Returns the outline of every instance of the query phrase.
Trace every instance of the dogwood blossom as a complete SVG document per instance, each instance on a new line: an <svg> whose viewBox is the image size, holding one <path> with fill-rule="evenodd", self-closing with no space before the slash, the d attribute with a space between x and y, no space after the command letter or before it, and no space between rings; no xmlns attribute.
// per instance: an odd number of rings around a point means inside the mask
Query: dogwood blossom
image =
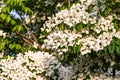
<svg viewBox="0 0 120 80"><path fill-rule="evenodd" d="M96 18L98 11L97 4L97 0L86 0L84 1L80 0L81 3L73 4L69 10L67 9L62 10L59 12L55 14L56 15L51 18L49 16L48 21L45 22L44 27L45 28L41 28L42 31L47 30L47 32L50 32L52 28L53 28L62 23L66 24L70 27L72 27L79 23L81 23L81 22L85 24L89 23L93 24L96 23ZM93 9L93 12L89 13L86 11L88 8L90 4L91 6L91 4L95 5Z"/></svg>
<svg viewBox="0 0 120 80"><path fill-rule="evenodd" d="M114 27L114 23L112 22L113 18L114 15L109 15L106 17L102 17L99 13L98 15L99 10L104 11L106 7L106 5L103 5L98 8L98 1L102 3L106 2L105 1L97 0L80 0L80 3L73 4L70 9L66 9L62 10L59 12L54 15L56 16L50 17L49 16L48 21L45 22L44 26L45 27L40 29L43 31L45 30L50 33L49 34L45 40L44 39L44 43L42 47L43 48L52 49L52 50L61 54L67 52L69 46L80 45L82 44L82 46L80 50L81 54L85 55L83 54L91 53L92 50L98 52L96 51L102 50L108 45L111 43L113 37L115 37L119 38L119 30L118 33ZM58 27L59 23L60 25L62 23L67 24L70 28L75 26L75 25L79 23L88 24L95 24L95 27L92 27L91 30L93 30L93 33L90 33L89 29L84 26L84 27L80 32L76 32L75 30L72 31L68 30L64 30L62 31L54 27ZM93 6L93 8L91 12L88 12L87 10L92 4ZM52 32L51 29L54 28L55 28L55 31ZM83 35L86 34L86 36Z"/></svg>
<svg viewBox="0 0 120 80"><path fill-rule="evenodd" d="M78 45L82 44L82 46L80 50L81 54L83 55L89 53L91 53L92 50L97 52L97 51L105 49L103 48L105 47L111 43L113 37L115 37L120 38L119 35L119 30L117 33L116 30L114 27L114 23L112 22L113 18L112 19L113 15L108 15L108 16L104 18L103 16L99 17L97 23L96 23L94 28L92 28L90 29L94 31L93 34L89 34L89 30L85 28L80 32L78 32L67 30L62 31L58 30L50 33L47 37L48 38L44 40L43 48L51 49L56 52L60 53L60 54L68 51L68 47L71 46ZM88 36L84 36L83 34L84 33ZM111 30L112 32L109 31ZM100 35L97 35L98 34Z"/></svg>
<svg viewBox="0 0 120 80"><path fill-rule="evenodd" d="M74 73L74 71L72 71L72 66L70 66L66 67L61 64L56 58L56 57L51 54L50 54L46 52L42 52L40 51L36 52L28 51L29 52L25 52L25 54L19 53L15 58L15 59L10 57L9 55L7 59L1 59L0 62L0 68L2 71L0 75L0 80L7 80L11 78L13 80L27 80L25 79L29 80L33 78L35 78L37 80L45 80L47 79L39 74L43 74L41 73L46 72L45 76L48 76L53 78L54 80L56 73L55 75L55 70L58 69L58 76L59 74L58 80L64 79L69 80L71 79ZM35 75L38 74L40 75ZM70 79L67 79L68 78Z"/></svg>
<svg viewBox="0 0 120 80"><path fill-rule="evenodd" d="M44 45L43 43L42 48L52 49L53 50L60 53L61 52L67 52L68 51L68 47L71 46L75 45L76 44L75 40L78 38L82 38L82 35L78 33L77 35L75 32L68 31L70 30L65 30L64 32L62 31L55 31L49 35L48 35L47 39L44 40Z"/></svg>

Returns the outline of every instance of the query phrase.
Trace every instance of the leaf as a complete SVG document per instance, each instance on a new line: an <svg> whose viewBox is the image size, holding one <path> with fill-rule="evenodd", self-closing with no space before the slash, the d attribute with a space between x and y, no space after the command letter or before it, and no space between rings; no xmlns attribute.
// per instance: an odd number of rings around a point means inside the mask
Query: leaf
<svg viewBox="0 0 120 80"><path fill-rule="evenodd" d="M116 45L120 46L120 40L117 40L115 41Z"/></svg>
<svg viewBox="0 0 120 80"><path fill-rule="evenodd" d="M22 31L23 30L23 26L19 25L17 25L11 30L14 31Z"/></svg>
<svg viewBox="0 0 120 80"><path fill-rule="evenodd" d="M6 59L7 61L8 57L9 56L3 56L2 59Z"/></svg>
<svg viewBox="0 0 120 80"><path fill-rule="evenodd" d="M117 54L120 54L120 46L116 46L116 50Z"/></svg>
<svg viewBox="0 0 120 80"><path fill-rule="evenodd" d="M37 72L37 71L38 70L35 69L31 70L32 73Z"/></svg>
<svg viewBox="0 0 120 80"><path fill-rule="evenodd" d="M105 47L104 50L105 53L109 53L107 51L107 47Z"/></svg>
<svg viewBox="0 0 120 80"><path fill-rule="evenodd" d="M5 3L10 4L11 2L11 0L6 0L7 2Z"/></svg>
<svg viewBox="0 0 120 80"><path fill-rule="evenodd" d="M21 1L20 0L16 0L16 3L18 6Z"/></svg>
<svg viewBox="0 0 120 80"><path fill-rule="evenodd" d="M21 45L20 44L16 44L15 48L17 49L21 49Z"/></svg>
<svg viewBox="0 0 120 80"><path fill-rule="evenodd" d="M36 78L32 77L32 79L30 80L36 80Z"/></svg>
<svg viewBox="0 0 120 80"><path fill-rule="evenodd" d="M83 23L80 23L75 27L77 31L81 31L81 30L83 27Z"/></svg>
<svg viewBox="0 0 120 80"><path fill-rule="evenodd" d="M0 49L1 51L4 47L4 43L2 41L0 44Z"/></svg>
<svg viewBox="0 0 120 80"><path fill-rule="evenodd" d="M11 24L14 25L17 23L13 20L11 20Z"/></svg>
<svg viewBox="0 0 120 80"><path fill-rule="evenodd" d="M23 26L19 26L21 25L17 26L18 27L18 31L22 31L23 30Z"/></svg>
<svg viewBox="0 0 120 80"><path fill-rule="evenodd" d="M25 62L24 62L21 64L23 67L26 66L27 63Z"/></svg>
<svg viewBox="0 0 120 80"><path fill-rule="evenodd" d="M117 31L119 30L119 28L117 22L114 22L114 26Z"/></svg>
<svg viewBox="0 0 120 80"><path fill-rule="evenodd" d="M75 47L73 47L73 53L76 53L77 48Z"/></svg>
<svg viewBox="0 0 120 80"><path fill-rule="evenodd" d="M17 50L21 49L21 45L19 44L12 43L14 44L11 44L10 43L9 48L13 49L17 49Z"/></svg>
<svg viewBox="0 0 120 80"><path fill-rule="evenodd" d="M11 20L10 16L7 16L6 21L6 23L9 23Z"/></svg>
<svg viewBox="0 0 120 80"><path fill-rule="evenodd" d="M7 15L2 13L0 16L0 18L2 18L3 22L7 16Z"/></svg>
<svg viewBox="0 0 120 80"><path fill-rule="evenodd" d="M1 12L5 13L9 13L10 11L9 7L5 7L1 9L3 10Z"/></svg>
<svg viewBox="0 0 120 80"><path fill-rule="evenodd" d="M29 14L33 14L33 12L30 8L23 6L22 7L22 11L23 9L24 13Z"/></svg>
<svg viewBox="0 0 120 80"><path fill-rule="evenodd" d="M89 5L87 11L87 12L91 13L89 12L92 12L94 5Z"/></svg>
<svg viewBox="0 0 120 80"><path fill-rule="evenodd" d="M8 41L6 38L3 42L5 43L3 44L7 44L11 41Z"/></svg>
<svg viewBox="0 0 120 80"><path fill-rule="evenodd" d="M15 44L10 44L9 47L10 49L14 49L15 48Z"/></svg>
<svg viewBox="0 0 120 80"><path fill-rule="evenodd" d="M108 47L109 51L109 53L113 53L115 50L115 45L113 45L115 44L111 45Z"/></svg>

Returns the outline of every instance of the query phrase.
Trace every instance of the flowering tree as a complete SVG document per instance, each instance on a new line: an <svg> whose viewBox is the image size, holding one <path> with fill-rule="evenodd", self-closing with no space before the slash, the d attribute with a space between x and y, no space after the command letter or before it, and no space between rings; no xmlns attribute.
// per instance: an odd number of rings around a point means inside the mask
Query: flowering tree
<svg viewBox="0 0 120 80"><path fill-rule="evenodd" d="M32 80L79 80L81 75L84 74L87 79L90 74L95 73L100 74L108 71L109 68L112 68L112 76L114 77L116 72L115 71L120 69L120 31L119 26L120 26L119 22L120 20L119 15L120 11L119 10L120 4L119 0L64 0L66 1L58 0L60 1L54 0L2 0L0 4L0 24L0 39L0 52L1 50L0 57L0 79L11 80L27 80L25 79Z"/></svg>

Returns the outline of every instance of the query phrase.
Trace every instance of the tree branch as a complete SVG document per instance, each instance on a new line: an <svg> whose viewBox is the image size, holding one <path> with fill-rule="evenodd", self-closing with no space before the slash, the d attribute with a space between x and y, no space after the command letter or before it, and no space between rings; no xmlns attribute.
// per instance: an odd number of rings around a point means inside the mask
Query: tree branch
<svg viewBox="0 0 120 80"><path fill-rule="evenodd" d="M21 37L22 37L22 39L26 42L31 45L32 45L34 44L30 41L32 40L30 40L18 32L16 31L17 34Z"/></svg>
<svg viewBox="0 0 120 80"><path fill-rule="evenodd" d="M39 43L38 42L38 41L35 36L30 30L27 26L25 22L23 20L23 24L25 28L29 33L29 34L34 40L38 45L38 47L42 52L42 49Z"/></svg>

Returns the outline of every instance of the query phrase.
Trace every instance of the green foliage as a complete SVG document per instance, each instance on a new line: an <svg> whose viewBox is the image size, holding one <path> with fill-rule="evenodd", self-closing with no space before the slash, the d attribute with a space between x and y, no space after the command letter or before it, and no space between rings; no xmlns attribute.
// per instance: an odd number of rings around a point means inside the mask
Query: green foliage
<svg viewBox="0 0 120 80"><path fill-rule="evenodd" d="M88 9L86 11L90 13L91 12L92 12L94 5L89 5Z"/></svg>
<svg viewBox="0 0 120 80"><path fill-rule="evenodd" d="M109 45L104 49L105 53L107 53L116 54L116 52L119 56L120 54L120 39L117 38L113 38L113 39L110 45Z"/></svg>
<svg viewBox="0 0 120 80"><path fill-rule="evenodd" d="M1 39L0 46L0 50L3 50L5 47L9 42L7 39L3 39L2 41Z"/></svg>
<svg viewBox="0 0 120 80"><path fill-rule="evenodd" d="M4 46L5 44L1 42L0 45L0 50L4 49Z"/></svg>
<svg viewBox="0 0 120 80"><path fill-rule="evenodd" d="M76 31L80 32L83 28L85 25L82 23L80 23L75 26Z"/></svg>
<svg viewBox="0 0 120 80"><path fill-rule="evenodd" d="M4 21L6 19L7 15L2 13L1 15L0 13L0 17L1 21Z"/></svg>
<svg viewBox="0 0 120 80"><path fill-rule="evenodd" d="M19 44L17 44L13 43L15 44L10 44L9 47L11 49L17 49L17 50L21 49L21 45Z"/></svg>
<svg viewBox="0 0 120 80"><path fill-rule="evenodd" d="M35 23L31 23L27 24L26 25L35 36L41 46L43 43L44 37L43 39L39 39L39 34L43 34L44 34L46 38L47 34L45 31L42 33L41 33L40 29L43 25L44 23L47 19L47 17L51 16L57 12L61 10L66 8L70 8L70 6L78 1L79 0L74 0L69 3L68 4L67 0L52 0L53 4L50 4L46 5L45 0L4 0L4 7L2 7L2 10L0 14L0 29L7 33L7 36L4 40L0 35L0 51L4 50L5 52L4 59L7 59L8 56L6 55L10 55L9 53L15 54L21 52L27 51L29 50L36 51L40 49L36 49L31 45L25 41L23 40L29 40L29 42L34 43L31 41L34 41L32 37L30 40L31 35L28 34L29 32L25 27L23 23L24 18L23 16L25 15L30 17L31 19L31 15L34 13L37 13L37 17L35 21ZM90 54L85 55L84 58L86 60L86 64L90 71L95 72L95 69L101 69L104 71L106 71L108 67L112 66L110 64L111 61L115 61L116 65L115 63L116 68L119 67L120 64L118 64L120 61L119 56L120 58L120 39L114 38L113 39L110 45L106 46L103 50L96 52L92 51L92 53ZM119 14L119 10L120 4L118 1L116 4L115 0L105 0L105 3L98 2L99 9L99 13L97 13L103 15L101 16L106 16L113 13ZM69 46L68 48L68 52L64 53L60 58L60 60L62 63L63 64L69 64L69 63L74 61L74 59L79 58L80 54L80 50L82 46L83 45L76 45L72 46ZM82 32L80 31L84 28L86 28L89 30L95 26L94 24L86 24L80 23L75 26L72 28L68 27L68 25L66 25L62 23L63 24L58 25L60 30L64 30L66 29L71 30L71 31L75 29L78 32ZM120 26L119 25L119 20L115 19L113 21L115 29L118 31ZM16 19L14 15L11 15L11 12L14 11L21 17ZM90 5L86 11L88 12L92 12L94 5ZM63 3L63 6L59 7L56 7L58 3ZM102 12L101 5L106 5L105 9ZM27 64L25 63L21 64L24 66ZM93 34L92 30L89 34ZM37 70L32 70L30 71L34 72ZM43 17L45 17L45 20L42 20ZM49 50L50 53L52 53L52 50ZM32 62L32 61L29 57L29 61ZM45 75L45 72L41 74ZM32 78L30 79L34 80L36 79ZM85 66L82 67L85 68ZM53 30L54 32L54 27Z"/></svg>
<svg viewBox="0 0 120 80"><path fill-rule="evenodd" d="M23 46L23 41L22 37L19 37L21 36L17 34L19 33L15 33L17 32L21 32L19 34L21 34L22 35L26 35L27 32L26 31L24 28L23 24L22 23L22 19L24 19L23 15L24 16L25 15L29 15L33 14L33 12L30 8L25 6L22 0L3 0L3 4L1 4L6 6L1 7L2 11L1 9L0 18L0 29L1 29L8 34L10 35L5 38L7 39L1 39L0 37L0 50L5 50L6 52L6 54L12 53L14 54L20 52L24 52L24 50L25 52L24 47L28 47L27 46ZM15 12L21 17L16 19L14 15L13 15L10 13L15 11ZM5 41L8 40L8 42Z"/></svg>
<svg viewBox="0 0 120 80"><path fill-rule="evenodd" d="M114 24L114 26L117 32L119 29L119 21L118 20L114 18L113 22Z"/></svg>
<svg viewBox="0 0 120 80"><path fill-rule="evenodd" d="M113 45L115 44L111 45L108 47L109 51L109 53L114 53L115 49L115 45Z"/></svg>
<svg viewBox="0 0 120 80"><path fill-rule="evenodd" d="M16 25L12 30L13 31L23 31L24 27L23 29L23 26L19 25Z"/></svg>

